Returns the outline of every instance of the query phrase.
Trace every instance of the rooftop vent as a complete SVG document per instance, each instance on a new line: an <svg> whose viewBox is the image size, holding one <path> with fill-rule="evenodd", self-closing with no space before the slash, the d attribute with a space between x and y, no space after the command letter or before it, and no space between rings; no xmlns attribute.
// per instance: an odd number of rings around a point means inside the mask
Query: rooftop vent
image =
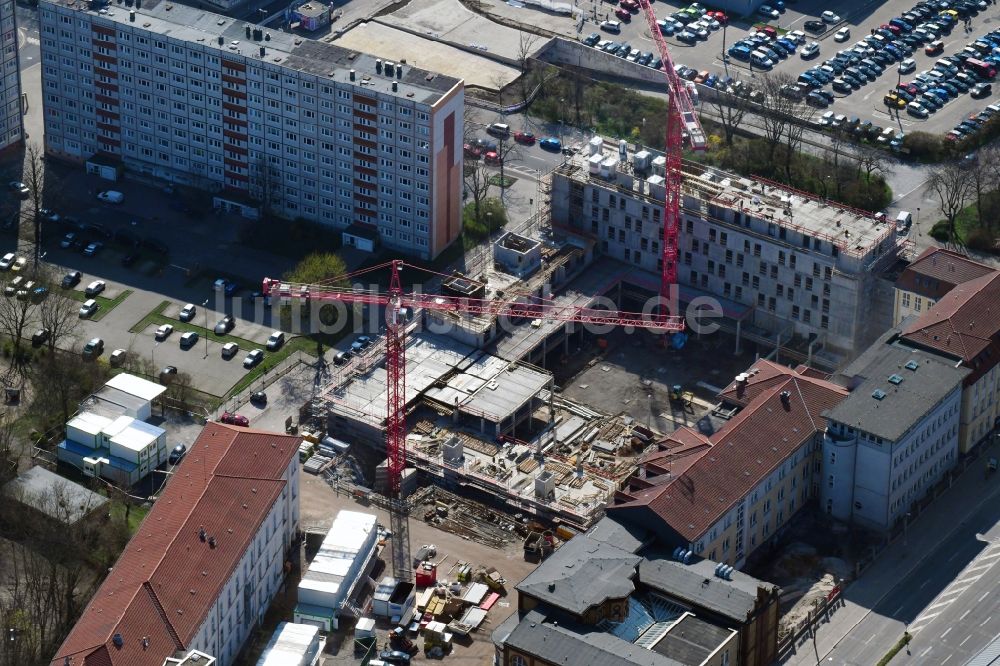
<svg viewBox="0 0 1000 666"><path fill-rule="evenodd" d="M124 645L124 641L123 636L119 633L115 633L112 640L115 647L121 649Z"/></svg>
<svg viewBox="0 0 1000 666"><path fill-rule="evenodd" d="M906 363L904 367L909 370L914 371L918 369L919 365L915 360L911 360Z"/></svg>
<svg viewBox="0 0 1000 666"><path fill-rule="evenodd" d="M791 393L786 390L780 393L780 398L783 406L787 409L790 407L790 403Z"/></svg>
<svg viewBox="0 0 1000 666"><path fill-rule="evenodd" d="M888 382L894 385L898 385L902 383L903 377L897 374L894 374L888 377Z"/></svg>
<svg viewBox="0 0 1000 666"><path fill-rule="evenodd" d="M394 92L398 92L398 85L396 81L393 81L392 84L392 91Z"/></svg>
<svg viewBox="0 0 1000 666"><path fill-rule="evenodd" d="M381 74L382 72L382 60L380 59L376 59L376 73Z"/></svg>
<svg viewBox="0 0 1000 666"><path fill-rule="evenodd" d="M201 542L205 542L207 538L207 536L206 531L202 527L199 531L199 539Z"/></svg>
<svg viewBox="0 0 1000 666"><path fill-rule="evenodd" d="M352 69L349 72L349 80L351 81L355 81L356 75L355 76L355 71L356 70Z"/></svg>
<svg viewBox="0 0 1000 666"><path fill-rule="evenodd" d="M208 536L208 543L210 547L210 548L214 549L216 546L216 540L214 536L210 536L209 538Z"/></svg>
<svg viewBox="0 0 1000 666"><path fill-rule="evenodd" d="M880 389L877 389L871 394L874 399L881 401L886 397L886 393Z"/></svg>

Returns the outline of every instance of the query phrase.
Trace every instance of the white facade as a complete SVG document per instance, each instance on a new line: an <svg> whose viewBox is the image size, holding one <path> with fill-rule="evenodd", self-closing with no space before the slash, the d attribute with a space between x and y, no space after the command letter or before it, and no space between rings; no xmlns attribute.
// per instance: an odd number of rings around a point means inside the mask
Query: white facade
<svg viewBox="0 0 1000 666"><path fill-rule="evenodd" d="M246 639L263 619L266 611L274 597L278 593L284 572L284 554L295 538L299 527L299 465L297 456L293 456L284 474L285 486L230 577L222 587L216 600L188 648L203 651L216 657L218 666L231 666Z"/></svg>
<svg viewBox="0 0 1000 666"><path fill-rule="evenodd" d="M906 515L913 503L917 501L955 465L958 455L961 396L960 381L931 409L923 414L912 414L913 423L897 441L891 441L831 418L823 444L823 475L820 480L820 505L833 518L877 530L887 530Z"/></svg>
<svg viewBox="0 0 1000 666"><path fill-rule="evenodd" d="M802 194L719 171L697 172L697 165L685 165L677 266L678 283L752 311L746 322L773 335L780 332L786 342L793 332L804 339L814 334L834 358L834 366L863 342L868 319L867 306L874 266L882 265L896 255L896 233L891 225L834 204L820 204ZM605 155L599 152L588 158L587 151L552 174L552 222L596 239L602 253L657 275L662 274L663 212L665 189L654 159L652 171L633 170L625 160L612 169L596 168L589 162Z"/></svg>
<svg viewBox="0 0 1000 666"><path fill-rule="evenodd" d="M460 80L396 64L335 46L265 29L183 5L164 3L133 10L120 6L98 12L43 0L39 8L47 153L82 163L96 154L121 161L126 169L213 191L218 201L231 201L239 211L249 202L287 218L301 218L343 229L359 223L378 233L381 244L431 259L457 237L461 229L462 151L464 87Z"/></svg>
<svg viewBox="0 0 1000 666"><path fill-rule="evenodd" d="M17 144L23 137L22 106L19 73L18 42L14 0L0 0L0 151Z"/></svg>

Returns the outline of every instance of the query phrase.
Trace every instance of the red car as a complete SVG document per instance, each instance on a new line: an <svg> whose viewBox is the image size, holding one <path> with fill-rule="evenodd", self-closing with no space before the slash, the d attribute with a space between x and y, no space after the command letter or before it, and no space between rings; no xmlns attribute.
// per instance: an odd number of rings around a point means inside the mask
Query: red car
<svg viewBox="0 0 1000 666"><path fill-rule="evenodd" d="M640 6L636 0L620 0L620 6L625 9L629 11L635 12L639 10Z"/></svg>
<svg viewBox="0 0 1000 666"><path fill-rule="evenodd" d="M621 7L617 7L614 11L614 14L620 19L625 22L629 22L631 18L631 13L627 10Z"/></svg>
<svg viewBox="0 0 1000 666"><path fill-rule="evenodd" d="M481 149L477 146L470 144L466 143L463 147L465 157L474 159L478 159L481 157L482 153Z"/></svg>
<svg viewBox="0 0 1000 666"><path fill-rule="evenodd" d="M710 17L718 21L720 25L728 25L728 16L724 12L720 11L708 11L706 14Z"/></svg>
<svg viewBox="0 0 1000 666"><path fill-rule="evenodd" d="M486 153L484 158L486 163L493 165L498 165L502 164L502 160L499 156L497 152L491 151Z"/></svg>
<svg viewBox="0 0 1000 666"><path fill-rule="evenodd" d="M529 132L515 132L513 136L515 141L520 144L529 145L534 145L536 141L534 134Z"/></svg>
<svg viewBox="0 0 1000 666"><path fill-rule="evenodd" d="M897 85L897 89L904 91L911 95L915 96L919 94L919 89L914 84L910 83L901 83Z"/></svg>
<svg viewBox="0 0 1000 666"><path fill-rule="evenodd" d="M220 418L220 422L227 424L244 427L249 427L249 421L247 417L233 412L225 411Z"/></svg>

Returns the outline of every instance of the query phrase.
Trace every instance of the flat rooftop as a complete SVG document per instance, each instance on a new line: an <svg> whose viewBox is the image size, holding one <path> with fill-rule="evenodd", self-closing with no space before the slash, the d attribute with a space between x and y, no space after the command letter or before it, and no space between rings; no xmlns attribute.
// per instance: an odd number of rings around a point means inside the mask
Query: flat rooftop
<svg viewBox="0 0 1000 666"><path fill-rule="evenodd" d="M551 380L551 375L525 364L515 365L443 335L437 335L427 331L416 331L406 338L406 404L426 395L463 411L498 421L507 418L543 389ZM356 377L336 376L323 394L333 414L380 425L384 421L387 402L387 374L384 367L374 367Z"/></svg>
<svg viewBox="0 0 1000 666"><path fill-rule="evenodd" d="M692 162L683 164L684 195L734 210L744 211L759 219L833 243L844 253L865 255L878 244L886 241L897 242L894 220L879 221L873 213L852 208L760 178L742 176ZM593 157L588 143L557 171L579 181L596 183L606 187L627 190L662 207L664 195L662 169L656 165L663 154L647 147L636 152L630 143L626 148L626 159L621 161L619 142L605 139L599 154L606 160L616 160L615 169L606 175L591 172L590 163ZM635 166L635 154L644 151L649 154L649 167L640 169Z"/></svg>
<svg viewBox="0 0 1000 666"><path fill-rule="evenodd" d="M736 632L708 622L690 613L686 613L671 626L665 636L654 645L653 651L676 660L684 664L702 664Z"/></svg>
<svg viewBox="0 0 1000 666"><path fill-rule="evenodd" d="M402 77L392 77L376 73L376 56L336 45L266 28L261 29L266 38L256 42L246 36L246 26L261 28L247 22L183 4L161 0L145 0L138 9L133 5L110 5L101 9L90 9L90 4L81 0L64 0L50 3L93 15L98 23L117 24L123 29L133 28L146 30L164 37L204 46L206 51L216 51L220 57L237 56L314 75L318 78L368 88L373 92L410 99L418 104L433 105L454 88L463 83L460 79L413 67L407 64L402 65ZM356 71L356 81L349 82L350 70ZM129 21L132 10L136 15L135 22ZM394 92L391 87L394 80L399 89ZM266 52L261 57L261 47Z"/></svg>
<svg viewBox="0 0 1000 666"><path fill-rule="evenodd" d="M18 501L54 519L69 525L73 525L93 511L109 502L107 498L37 465L25 471L2 487L1 494L10 499Z"/></svg>

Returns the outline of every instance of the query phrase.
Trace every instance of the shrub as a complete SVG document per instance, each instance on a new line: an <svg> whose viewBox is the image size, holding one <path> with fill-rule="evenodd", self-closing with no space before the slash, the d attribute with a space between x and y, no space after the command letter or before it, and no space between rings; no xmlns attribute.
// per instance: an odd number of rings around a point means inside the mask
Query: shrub
<svg viewBox="0 0 1000 666"><path fill-rule="evenodd" d="M965 240L966 244L969 248L984 252L997 253L997 249L998 238L994 233L987 229L979 227L970 231L966 236Z"/></svg>
<svg viewBox="0 0 1000 666"><path fill-rule="evenodd" d="M950 150L941 135L920 131L916 131L904 135L904 148L915 160L932 162L939 161L947 157Z"/></svg>
<svg viewBox="0 0 1000 666"><path fill-rule="evenodd" d="M950 239L950 230L946 220L941 220L932 227L929 233L931 237L940 242L948 242Z"/></svg>

